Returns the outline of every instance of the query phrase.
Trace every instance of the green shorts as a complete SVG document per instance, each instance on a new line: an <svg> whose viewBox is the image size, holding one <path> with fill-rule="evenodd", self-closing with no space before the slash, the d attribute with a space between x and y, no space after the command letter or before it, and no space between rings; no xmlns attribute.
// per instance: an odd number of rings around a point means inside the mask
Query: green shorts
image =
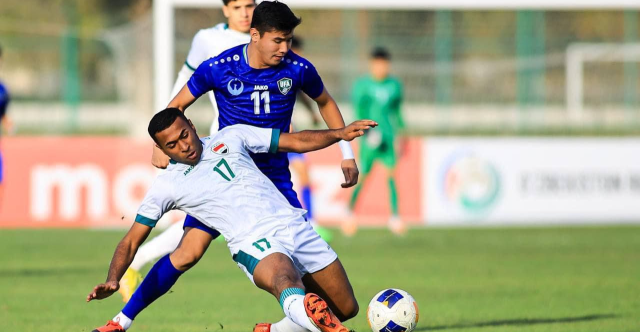
<svg viewBox="0 0 640 332"><path fill-rule="evenodd" d="M371 147L365 143L361 144L361 148L360 153L361 161L360 161L362 169L361 170L362 173L368 173L371 169L376 161L380 161L388 168L395 168L397 160L394 147L393 142L382 142L379 146L375 147Z"/></svg>

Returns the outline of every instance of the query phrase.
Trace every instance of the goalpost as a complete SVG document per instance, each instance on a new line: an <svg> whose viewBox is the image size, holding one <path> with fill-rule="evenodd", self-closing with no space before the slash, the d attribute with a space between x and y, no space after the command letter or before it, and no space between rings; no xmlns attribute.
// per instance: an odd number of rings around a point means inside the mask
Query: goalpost
<svg viewBox="0 0 640 332"><path fill-rule="evenodd" d="M284 0L291 8L341 9L400 10L420 9L425 10L525 10L529 9L542 10L611 9L640 9L640 0L568 0L564 1L550 0L487 0L483 1L467 0L355 0L348 1L340 0ZM174 28L175 22L174 17L176 8L213 8L222 6L222 0L153 0L153 11L154 105L156 111L166 106L175 76L174 60L175 55ZM577 98L581 98L579 90L575 88L576 81L579 77L582 59L588 59L589 49L576 48L571 58L567 54L567 61L580 60L576 63L570 63L573 73L567 84L571 81L572 87L567 87L569 108L577 105L576 112L580 111L580 103L576 103ZM636 56L635 48L631 53ZM625 59L628 52L624 51Z"/></svg>

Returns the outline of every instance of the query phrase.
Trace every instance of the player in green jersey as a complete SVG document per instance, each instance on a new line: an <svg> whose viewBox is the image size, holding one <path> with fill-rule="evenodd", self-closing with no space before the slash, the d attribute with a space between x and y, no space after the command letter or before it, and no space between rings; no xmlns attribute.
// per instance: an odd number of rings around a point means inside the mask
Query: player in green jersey
<svg viewBox="0 0 640 332"><path fill-rule="evenodd" d="M396 234L402 235L407 231L405 225L398 215L398 200L397 189L394 175L397 159L396 139L397 133L405 127L401 114L401 105L403 97L403 86L397 78L390 76L390 54L385 48L375 48L371 54L370 67L370 74L359 79L355 84L353 90L353 101L356 118L368 118L378 122L379 126L374 130L370 130L360 142L361 181L354 191L350 201L350 210L353 211L362 186L365 182L375 162L380 162L385 166L388 183L390 202L392 214L388 224L389 228ZM349 219L342 228L347 235L355 233L356 225L354 217ZM401 143L401 148L405 145Z"/></svg>

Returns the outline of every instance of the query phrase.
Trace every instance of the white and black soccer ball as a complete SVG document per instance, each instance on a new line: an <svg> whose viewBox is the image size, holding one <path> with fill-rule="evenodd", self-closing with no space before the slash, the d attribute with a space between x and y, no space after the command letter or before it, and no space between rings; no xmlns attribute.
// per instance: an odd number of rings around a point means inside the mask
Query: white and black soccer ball
<svg viewBox="0 0 640 332"><path fill-rule="evenodd" d="M390 288L382 291L375 295L368 306L367 315L368 322L373 332L410 332L415 329L419 318L419 314L417 305L413 297L403 290Z"/></svg>

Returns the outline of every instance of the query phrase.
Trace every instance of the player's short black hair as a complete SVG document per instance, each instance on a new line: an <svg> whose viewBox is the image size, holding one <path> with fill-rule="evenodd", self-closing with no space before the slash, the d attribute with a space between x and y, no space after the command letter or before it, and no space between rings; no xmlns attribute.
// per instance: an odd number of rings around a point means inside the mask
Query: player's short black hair
<svg viewBox="0 0 640 332"><path fill-rule="evenodd" d="M303 21L293 13L289 7L285 4L276 0L277 1L262 1L254 10L251 24L251 28L254 28L258 30L261 36L266 32L270 32L274 31L283 32L287 34L291 32Z"/></svg>
<svg viewBox="0 0 640 332"><path fill-rule="evenodd" d="M291 48L301 49L304 47L304 43L302 38L297 36L294 36L293 35Z"/></svg>
<svg viewBox="0 0 640 332"><path fill-rule="evenodd" d="M387 49L383 47L377 47L372 50L370 57L373 59L391 60L391 55Z"/></svg>
<svg viewBox="0 0 640 332"><path fill-rule="evenodd" d="M231 2L236 1L238 0L222 0L222 1L225 7L226 6ZM252 1L255 3L256 1L257 0Z"/></svg>
<svg viewBox="0 0 640 332"><path fill-rule="evenodd" d="M177 118L181 118L188 123L188 120L183 112L176 108L167 108L154 115L150 121L148 128L148 132L154 142L158 143L156 136L157 133L162 131L168 128L174 123Z"/></svg>

